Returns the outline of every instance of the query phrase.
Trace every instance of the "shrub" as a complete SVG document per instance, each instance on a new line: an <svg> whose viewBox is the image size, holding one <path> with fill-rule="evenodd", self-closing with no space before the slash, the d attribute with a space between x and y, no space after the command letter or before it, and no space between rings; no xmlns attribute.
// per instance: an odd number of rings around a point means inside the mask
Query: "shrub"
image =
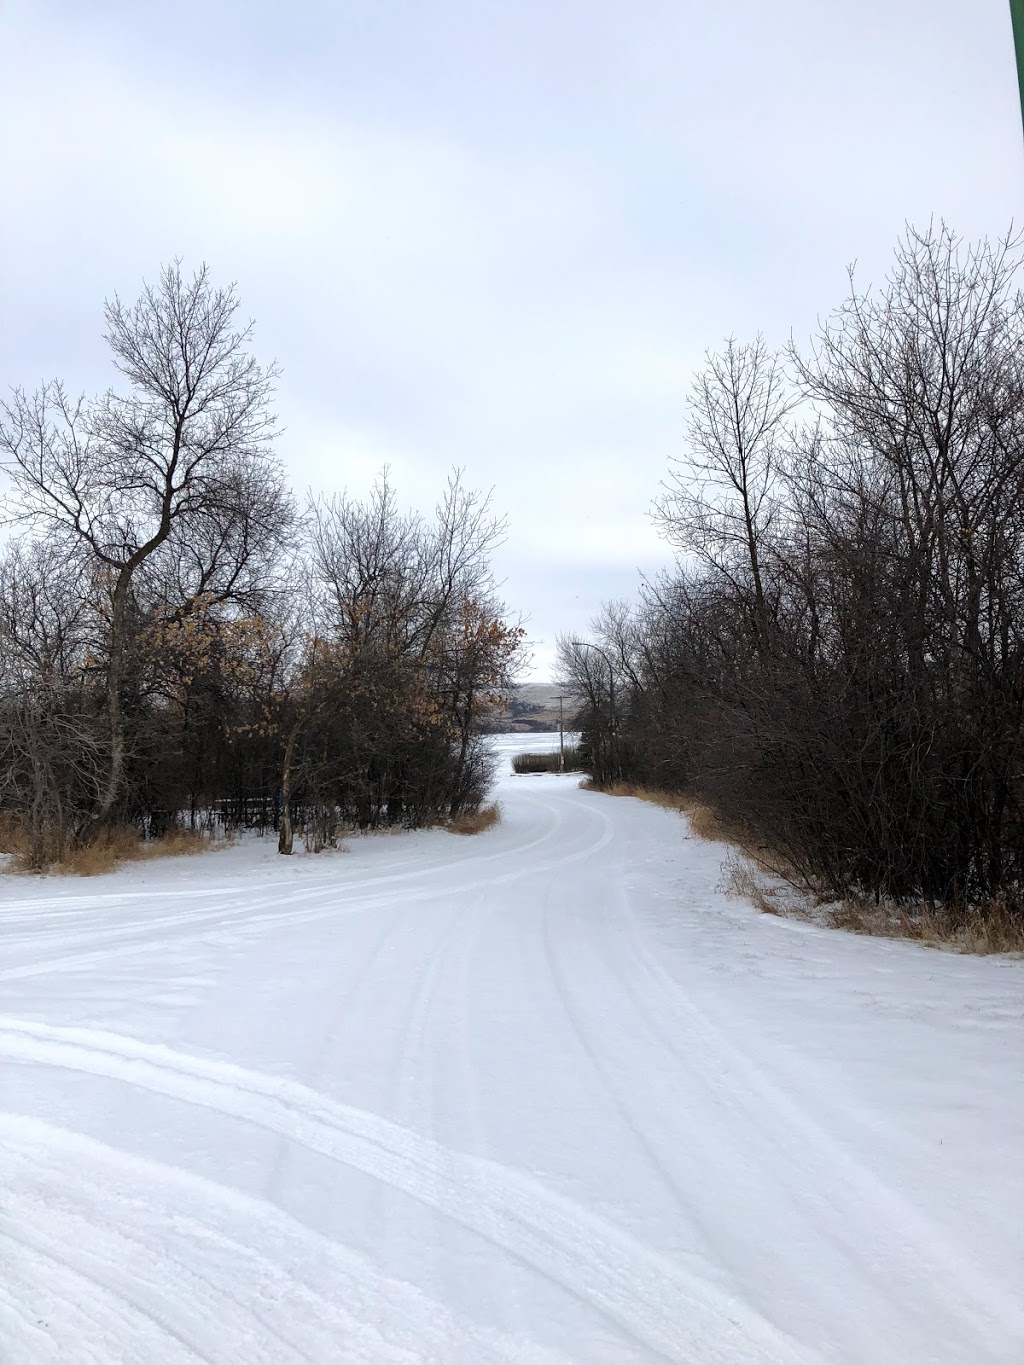
<svg viewBox="0 0 1024 1365"><path fill-rule="evenodd" d="M448 831L460 835L472 835L480 833L499 824L501 817L500 807L496 804L492 803L473 812L466 812L451 818L447 825Z"/></svg>
<svg viewBox="0 0 1024 1365"><path fill-rule="evenodd" d="M512 760L513 770L518 774L529 774L559 772L561 768L559 751L551 753L525 753L515 755ZM564 755L564 772L583 771L582 755L579 746L565 746Z"/></svg>

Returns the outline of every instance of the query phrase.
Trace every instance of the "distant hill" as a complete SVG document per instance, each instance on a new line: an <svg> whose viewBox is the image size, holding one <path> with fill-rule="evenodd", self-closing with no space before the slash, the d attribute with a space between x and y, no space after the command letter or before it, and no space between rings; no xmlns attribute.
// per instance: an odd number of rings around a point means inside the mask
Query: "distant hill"
<svg viewBox="0 0 1024 1365"><path fill-rule="evenodd" d="M495 722L493 728L504 731L533 732L557 730L559 726L559 691L553 684L541 683L520 684L511 694L507 710ZM568 724L571 709L566 698L566 723Z"/></svg>

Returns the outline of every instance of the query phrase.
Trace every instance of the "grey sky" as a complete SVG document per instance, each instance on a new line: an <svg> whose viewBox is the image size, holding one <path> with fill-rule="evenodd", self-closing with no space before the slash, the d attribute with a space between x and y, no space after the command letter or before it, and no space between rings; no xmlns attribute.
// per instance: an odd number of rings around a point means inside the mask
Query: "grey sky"
<svg viewBox="0 0 1024 1365"><path fill-rule="evenodd" d="M238 282L245 311L257 319L257 354L281 362L282 453L296 488L364 490L386 462L406 502L430 505L453 463L493 494L512 524L498 563L510 607L529 616L537 677L549 676L554 632L581 629L604 598L632 594L637 573L668 562L646 514L669 457L680 452L686 387L704 349L729 334L803 338L843 293L846 265L856 257L864 280L880 278L904 221L943 215L965 234L1000 233L1021 210L1024 164L1007 0L734 0L631 0L341 0L58 3L0 0L0 384L59 376L84 389L108 382L100 309L106 294L132 295L175 254Z"/></svg>

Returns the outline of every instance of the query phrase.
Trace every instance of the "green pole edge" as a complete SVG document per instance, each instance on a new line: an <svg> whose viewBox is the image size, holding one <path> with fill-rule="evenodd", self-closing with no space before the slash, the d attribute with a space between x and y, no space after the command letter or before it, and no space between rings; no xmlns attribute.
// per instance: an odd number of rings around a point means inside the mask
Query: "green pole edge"
<svg viewBox="0 0 1024 1365"><path fill-rule="evenodd" d="M1022 117L1022 126L1024 126L1024 0L1010 0L1010 7L1015 48Z"/></svg>

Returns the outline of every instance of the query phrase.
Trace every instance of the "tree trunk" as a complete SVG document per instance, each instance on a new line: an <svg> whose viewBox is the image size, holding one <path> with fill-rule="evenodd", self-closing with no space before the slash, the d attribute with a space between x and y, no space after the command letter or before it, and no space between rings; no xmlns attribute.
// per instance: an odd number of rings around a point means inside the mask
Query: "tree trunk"
<svg viewBox="0 0 1024 1365"><path fill-rule="evenodd" d="M282 800L280 821L278 851L281 855L291 855L293 851L293 841L294 837L291 810L292 778L295 750L300 732L300 727L297 723L290 732L286 744L282 763L281 786L281 796Z"/></svg>
<svg viewBox="0 0 1024 1365"><path fill-rule="evenodd" d="M120 572L113 593L105 701L109 736L109 760L105 782L91 814L79 832L78 843L87 843L109 823L110 817L123 788L126 750L121 696L124 668L124 656L130 571L127 567Z"/></svg>

